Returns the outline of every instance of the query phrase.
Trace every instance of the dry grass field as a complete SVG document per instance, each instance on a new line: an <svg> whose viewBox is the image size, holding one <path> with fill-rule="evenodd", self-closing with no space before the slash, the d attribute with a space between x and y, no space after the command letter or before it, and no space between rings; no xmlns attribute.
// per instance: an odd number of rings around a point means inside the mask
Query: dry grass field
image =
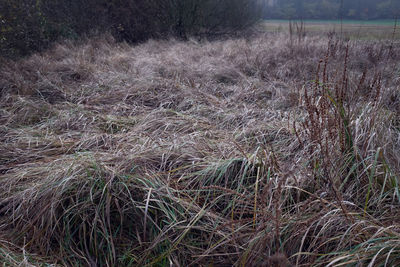
<svg viewBox="0 0 400 267"><path fill-rule="evenodd" d="M0 259L4 266L400 266L400 43L396 41L345 41L335 37L313 36L292 39L285 33L261 33L256 36L215 41L151 41L135 46L115 43L109 36L87 40L78 44L64 42L47 51L15 62L3 60L0 65Z"/></svg>

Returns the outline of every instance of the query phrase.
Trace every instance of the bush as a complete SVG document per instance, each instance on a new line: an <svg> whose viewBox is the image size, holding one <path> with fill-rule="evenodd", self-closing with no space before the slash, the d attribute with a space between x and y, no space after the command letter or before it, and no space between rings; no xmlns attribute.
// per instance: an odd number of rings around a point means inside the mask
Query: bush
<svg viewBox="0 0 400 267"><path fill-rule="evenodd" d="M9 55L20 54L25 54L29 51L36 50L40 50L44 40L43 35L42 28L43 21L38 7L33 0L1 0L0 5L1 33L0 42L1 52Z"/></svg>
<svg viewBox="0 0 400 267"><path fill-rule="evenodd" d="M3 56L11 57L27 55L33 51L40 51L59 38L76 38L84 34L99 31L109 31L120 41L136 42L148 39L169 36L174 36L185 39L189 36L220 35L241 29L254 23L262 14L257 0L221 0L217 1L207 0L114 0L110 1L102 0L74 0L70 1L52 0L0 0L0 51Z"/></svg>

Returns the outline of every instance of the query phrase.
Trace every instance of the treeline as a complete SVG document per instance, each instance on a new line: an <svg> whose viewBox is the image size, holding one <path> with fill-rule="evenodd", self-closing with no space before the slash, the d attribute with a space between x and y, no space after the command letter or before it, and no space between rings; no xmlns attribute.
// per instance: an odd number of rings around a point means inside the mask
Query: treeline
<svg viewBox="0 0 400 267"><path fill-rule="evenodd" d="M82 35L108 31L113 34L116 39L131 42L143 41L149 38L156 38L170 36L174 36L185 39L189 36L204 36L217 35L239 30L250 25L259 19L262 14L261 1L255 0L106 0L0 0L0 49L1 55L11 57L27 55L33 51L39 51L47 47L53 42L61 38L78 38Z"/></svg>
<svg viewBox="0 0 400 267"><path fill-rule="evenodd" d="M267 0L270 6L266 9L265 18L276 19L341 19L360 19L364 20L377 19L391 19L400 17L400 0Z"/></svg>

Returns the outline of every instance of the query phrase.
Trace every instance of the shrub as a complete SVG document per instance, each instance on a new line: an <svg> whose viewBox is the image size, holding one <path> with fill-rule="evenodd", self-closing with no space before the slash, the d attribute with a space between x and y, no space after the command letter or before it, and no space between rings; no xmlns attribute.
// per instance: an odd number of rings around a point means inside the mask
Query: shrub
<svg viewBox="0 0 400 267"><path fill-rule="evenodd" d="M58 38L75 38L87 33L110 31L120 41L136 42L158 37L173 36L185 39L189 36L220 35L241 29L255 23L262 13L257 0L222 0L218 1L204 0L127 0L97 1L93 0L85 1L81 0L63 1L57 0L53 1L47 0L1 0L0 5L0 51L3 56L13 57L26 55L34 51L39 51L47 47Z"/></svg>

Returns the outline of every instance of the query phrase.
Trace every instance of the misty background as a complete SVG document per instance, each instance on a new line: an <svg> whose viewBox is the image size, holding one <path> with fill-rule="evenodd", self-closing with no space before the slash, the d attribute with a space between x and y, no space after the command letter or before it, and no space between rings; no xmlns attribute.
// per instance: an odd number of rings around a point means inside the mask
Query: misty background
<svg viewBox="0 0 400 267"><path fill-rule="evenodd" d="M341 19L339 18L348 19L366 20L379 19L393 19L399 17L400 13L400 0L266 0L266 6L264 16L264 18L271 19Z"/></svg>

